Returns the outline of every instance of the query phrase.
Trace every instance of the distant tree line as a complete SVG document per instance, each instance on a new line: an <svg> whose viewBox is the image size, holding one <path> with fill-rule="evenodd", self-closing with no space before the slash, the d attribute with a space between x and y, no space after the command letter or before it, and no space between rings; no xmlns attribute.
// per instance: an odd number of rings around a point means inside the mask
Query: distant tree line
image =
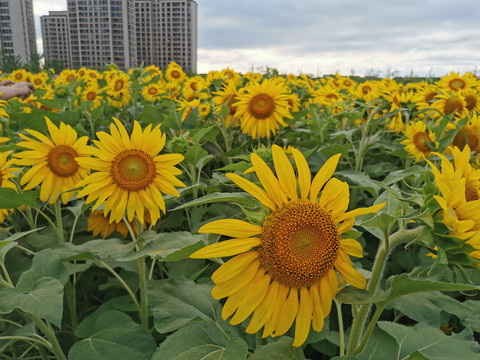
<svg viewBox="0 0 480 360"><path fill-rule="evenodd" d="M43 55L35 52L29 55L29 59L27 63L22 63L20 56L10 55L0 52L0 71L3 73L10 73L15 70L20 69L24 69L30 72L35 73L40 72L45 69L53 69L55 73L60 73L65 67L63 61L56 60L50 61L43 61Z"/></svg>

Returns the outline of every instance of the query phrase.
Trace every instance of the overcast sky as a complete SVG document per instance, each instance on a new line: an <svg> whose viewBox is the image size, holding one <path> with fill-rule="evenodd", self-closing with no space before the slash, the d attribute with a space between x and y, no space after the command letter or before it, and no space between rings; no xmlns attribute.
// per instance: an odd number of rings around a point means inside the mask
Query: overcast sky
<svg viewBox="0 0 480 360"><path fill-rule="evenodd" d="M431 75L441 76L453 71L463 73L467 71L480 71L480 2L476 0L276 0L196 0L198 7L198 72L203 73L228 67L243 73L250 71L262 71L267 67L278 69L281 73L308 74L319 76L338 72L343 75L374 73L386 76L388 71L401 75ZM36 19L52 10L66 10L66 0L33 0ZM41 52L41 33L37 25L37 35Z"/></svg>

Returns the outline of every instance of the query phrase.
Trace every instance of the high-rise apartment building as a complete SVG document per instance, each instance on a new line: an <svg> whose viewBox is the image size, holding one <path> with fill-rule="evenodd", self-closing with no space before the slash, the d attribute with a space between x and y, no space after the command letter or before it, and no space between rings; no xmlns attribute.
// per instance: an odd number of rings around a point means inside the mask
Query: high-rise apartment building
<svg viewBox="0 0 480 360"><path fill-rule="evenodd" d="M135 8L137 32L137 49L139 63L143 62L146 65L154 64L162 68L167 67L171 60L182 66L182 68L196 72L197 64L197 3L192 0L135 0Z"/></svg>
<svg viewBox="0 0 480 360"><path fill-rule="evenodd" d="M42 35L46 60L63 60L66 66L100 68L109 63L114 63L123 69L135 67L142 63L146 66L155 65L165 69L172 60L186 69L196 73L197 63L197 3L192 0L67 0L68 32L59 33L61 28L57 28L57 37L54 36L54 27L63 23L58 12L50 12L51 15L42 17ZM70 62L60 57L60 39L64 34L69 40L69 46L64 46L65 51L70 51ZM43 29L43 21L50 26Z"/></svg>
<svg viewBox="0 0 480 360"><path fill-rule="evenodd" d="M21 61L24 63L28 62L31 54L37 52L35 27L32 0L9 0L7 1L0 1L0 49L4 54L9 55L19 56Z"/></svg>
<svg viewBox="0 0 480 360"><path fill-rule="evenodd" d="M49 14L40 17L41 23L41 28L43 40L43 53L45 62L55 60L63 62L64 67L68 68L72 68L72 54L70 46L69 16L67 11L49 11Z"/></svg>
<svg viewBox="0 0 480 360"><path fill-rule="evenodd" d="M73 67L83 66L93 68L101 68L110 63L116 63L120 69L126 69L137 66L137 54L134 0L67 0L67 10L69 15L70 37Z"/></svg>

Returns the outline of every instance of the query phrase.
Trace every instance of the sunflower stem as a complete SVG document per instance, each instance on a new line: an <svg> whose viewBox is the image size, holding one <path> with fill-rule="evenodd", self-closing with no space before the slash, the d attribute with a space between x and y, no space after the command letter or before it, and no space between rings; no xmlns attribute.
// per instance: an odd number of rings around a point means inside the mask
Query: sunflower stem
<svg viewBox="0 0 480 360"><path fill-rule="evenodd" d="M371 276L367 286L367 291L373 298L377 291L386 263L389 254L398 244L410 242L422 234L424 227L420 226L413 229L408 229L402 228L390 236L388 240L380 244L374 263ZM359 308L358 312L354 318L347 348L347 356L350 356L358 354L359 348L358 344L362 335L363 330L372 306L371 304L362 304ZM369 332L367 332L362 340L362 344L367 341L373 329ZM380 315L379 313L376 319L375 316L372 320L374 327Z"/></svg>
<svg viewBox="0 0 480 360"><path fill-rule="evenodd" d="M145 257L140 257L142 258L136 259L136 263L139 275L139 279L140 301L140 313L141 325L148 330L148 301L146 285L146 270Z"/></svg>
<svg viewBox="0 0 480 360"><path fill-rule="evenodd" d="M54 331L49 322L44 323L42 319L31 315L31 318L36 325L40 330L47 338L52 347L51 351L55 355L57 360L67 360L63 352L57 339Z"/></svg>
<svg viewBox="0 0 480 360"><path fill-rule="evenodd" d="M335 300L335 305L336 305L338 321L339 331L339 343L340 347L339 352L339 356L344 356L345 352L345 343L343 319L342 314L341 303Z"/></svg>
<svg viewBox="0 0 480 360"><path fill-rule="evenodd" d="M60 199L57 199L57 200L54 205L56 221L57 225L56 227L57 229L57 234L58 238L60 244L64 242L63 225L61 210L61 204Z"/></svg>

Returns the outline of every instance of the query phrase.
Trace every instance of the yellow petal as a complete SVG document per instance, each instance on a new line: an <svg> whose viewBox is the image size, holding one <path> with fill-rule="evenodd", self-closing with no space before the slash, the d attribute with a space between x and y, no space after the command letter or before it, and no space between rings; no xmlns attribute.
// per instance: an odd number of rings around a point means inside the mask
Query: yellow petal
<svg viewBox="0 0 480 360"><path fill-rule="evenodd" d="M213 282L217 284L223 282L227 281L231 279L239 273L243 271L248 267L250 263L258 257L258 253L255 251L249 251L251 252L246 252L234 257L222 265L212 274L211 278Z"/></svg>
<svg viewBox="0 0 480 360"><path fill-rule="evenodd" d="M298 347L302 345L305 341L309 333L312 319L313 308L312 299L309 292L305 286L300 289L300 300L297 317L296 316L295 333L293 346Z"/></svg>
<svg viewBox="0 0 480 360"><path fill-rule="evenodd" d="M289 198L294 200L298 199L297 192L297 187L295 174L292 166L288 158L285 154L282 148L276 145L272 145L272 151L273 159L278 179L282 188Z"/></svg>
<svg viewBox="0 0 480 360"><path fill-rule="evenodd" d="M277 206L275 204L265 191L258 186L254 184L246 179L236 174L230 173L225 175L242 189L247 192L253 196L264 205L271 209L272 211L276 210Z"/></svg>
<svg viewBox="0 0 480 360"><path fill-rule="evenodd" d="M238 254L243 253L260 244L260 238L234 238L236 239L227 240L216 243L205 247L197 251L190 255L191 258L205 258L222 257L233 256Z"/></svg>
<svg viewBox="0 0 480 360"><path fill-rule="evenodd" d="M338 218L342 215L347 211L349 202L349 189L348 184L339 180L335 178L331 178L326 184L325 187L320 196L319 204L331 212L331 215L334 222L338 222Z"/></svg>
<svg viewBox="0 0 480 360"><path fill-rule="evenodd" d="M252 334L258 332L261 328L272 315L279 297L280 285L277 281L273 281L270 285L266 294L261 303L255 310L253 314L249 324L246 330L247 333Z"/></svg>
<svg viewBox="0 0 480 360"><path fill-rule="evenodd" d="M278 207L280 207L288 201L286 196L282 189L278 180L275 176L271 170L263 160L256 154L252 152L251 157L252 164L259 179L262 185L271 199L275 202Z"/></svg>
<svg viewBox="0 0 480 360"><path fill-rule="evenodd" d="M279 318L273 336L278 336L282 335L288 331L293 323L295 319L298 309L299 304L298 297L298 292L296 288L291 288L289 295L286 300L281 309L280 314L283 314Z"/></svg>
<svg viewBox="0 0 480 360"><path fill-rule="evenodd" d="M324 318L322 306L320 297L317 286L311 286L309 290L310 291L310 295L312 299L312 326L315 331L319 332L323 329L324 323Z"/></svg>
<svg viewBox="0 0 480 360"><path fill-rule="evenodd" d="M264 338L273 334L278 323L283 315L281 311L289 293L290 289L286 286L281 284L274 280L273 283L278 284L278 294L277 298L273 300L272 308L271 310L272 314L267 320L265 324L264 329L262 336Z"/></svg>
<svg viewBox="0 0 480 360"><path fill-rule="evenodd" d="M220 299L231 295L235 293L247 285L253 279L257 272L259 268L259 262L256 258L244 272L240 273L236 276L235 281L227 281L216 285L213 289L211 293L213 298Z"/></svg>
<svg viewBox="0 0 480 360"><path fill-rule="evenodd" d="M340 274L345 282L347 282L356 287L360 289L364 289L366 285L366 278L354 268L348 255L344 254L343 252L339 251L335 264L336 269Z"/></svg>
<svg viewBox="0 0 480 360"><path fill-rule="evenodd" d="M311 180L311 174L309 166L305 158L301 152L297 149L293 149L292 152L296 164L298 175L298 181L300 189L301 198L306 200L310 190Z"/></svg>
<svg viewBox="0 0 480 360"><path fill-rule="evenodd" d="M310 200L316 202L318 194L323 186L331 177L335 171L341 154L336 154L328 159L313 179L310 190Z"/></svg>
<svg viewBox="0 0 480 360"><path fill-rule="evenodd" d="M235 314L231 319L230 324L237 325L246 320L255 309L260 303L263 299L268 290L269 285L272 278L262 270L257 272L255 278L251 282L251 283L248 287L248 291L241 301L237 310Z"/></svg>
<svg viewBox="0 0 480 360"><path fill-rule="evenodd" d="M363 249L361 245L357 240L353 239L341 239L340 242L340 250L344 251L346 254L360 258L364 257L363 256Z"/></svg>
<svg viewBox="0 0 480 360"><path fill-rule="evenodd" d="M201 227L198 231L200 233L211 233L233 237L243 238L248 237L255 236L261 233L263 229L259 226L248 223L247 222L235 219L223 219L211 222Z"/></svg>

